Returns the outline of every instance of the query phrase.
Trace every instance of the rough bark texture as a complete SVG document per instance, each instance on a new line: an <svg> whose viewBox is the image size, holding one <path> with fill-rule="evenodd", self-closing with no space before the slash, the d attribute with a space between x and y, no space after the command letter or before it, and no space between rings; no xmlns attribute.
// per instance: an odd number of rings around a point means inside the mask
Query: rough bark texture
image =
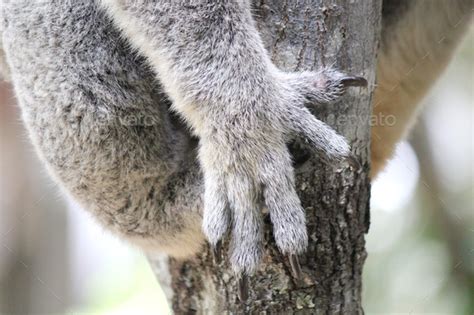
<svg viewBox="0 0 474 315"><path fill-rule="evenodd" d="M306 253L300 257L303 275L298 281L291 276L288 259L279 253L273 241L270 221L266 217L266 255L260 271L249 279L250 294L246 303L239 302L237 295L237 280L228 268L226 260L216 266L208 251L192 261L182 262L171 260L170 264L173 292L173 308L176 314L353 314L362 313L361 302L361 274L366 255L364 237L369 225L369 128L371 94L374 86L377 43L380 25L381 0L348 1L344 0L311 0L301 1L261 0L254 5L254 11L261 33L274 61L279 67L289 70L315 69L322 66L333 66L352 74L363 75L369 80L369 89L353 88L340 103L326 107L317 107L314 112L317 117L327 122L351 140L353 151L361 161L362 169L355 172L348 168L336 169L320 163L316 157L312 157L297 168L297 190L307 213L307 224L311 242ZM293 150L296 160L304 160L309 156L295 144Z"/></svg>

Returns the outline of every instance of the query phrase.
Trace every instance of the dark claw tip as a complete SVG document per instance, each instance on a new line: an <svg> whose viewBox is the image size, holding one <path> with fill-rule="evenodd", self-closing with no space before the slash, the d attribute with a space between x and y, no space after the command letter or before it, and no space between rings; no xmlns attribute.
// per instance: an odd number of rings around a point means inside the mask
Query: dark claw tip
<svg viewBox="0 0 474 315"><path fill-rule="evenodd" d="M290 265L292 270L293 276L296 279L300 279L302 274L301 267L300 265L298 256L294 254L291 254L289 257Z"/></svg>
<svg viewBox="0 0 474 315"><path fill-rule="evenodd" d="M346 87L352 86L357 87L366 87L368 84L367 80L365 78L358 76L352 76L350 77L346 77L342 79L341 80L342 84Z"/></svg>
<svg viewBox="0 0 474 315"><path fill-rule="evenodd" d="M218 241L215 246L212 247L213 258L215 263L216 264L220 264L222 260L221 258L222 256L222 242L220 241Z"/></svg>
<svg viewBox="0 0 474 315"><path fill-rule="evenodd" d="M238 281L238 297L241 302L246 302L248 298L248 277L246 274L242 274L240 277L240 279Z"/></svg>
<svg viewBox="0 0 474 315"><path fill-rule="evenodd" d="M353 156L349 156L346 158L346 162L350 165L349 166L355 170L362 168L360 163L357 159L357 158Z"/></svg>

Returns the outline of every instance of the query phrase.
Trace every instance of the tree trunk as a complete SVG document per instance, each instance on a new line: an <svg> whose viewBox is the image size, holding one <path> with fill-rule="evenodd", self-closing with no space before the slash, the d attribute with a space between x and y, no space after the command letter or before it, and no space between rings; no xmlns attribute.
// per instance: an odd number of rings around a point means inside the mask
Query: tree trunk
<svg viewBox="0 0 474 315"><path fill-rule="evenodd" d="M269 218L265 218L267 242L264 261L258 272L249 279L249 297L245 303L239 301L237 280L229 269L226 260L216 266L208 250L192 261L170 261L173 292L173 308L176 314L322 314L331 313L355 314L362 313L361 300L361 272L366 255L364 237L369 225L369 147L371 99L375 76L376 55L381 15L381 0L348 1L344 0L313 0L299 1L259 0L254 6L255 17L266 45L274 61L280 68L288 70L316 69L322 66L333 66L351 74L362 75L368 79L370 88L354 88L337 104L315 109L314 114L320 119L327 122L350 140L355 153L363 167L356 172L346 167L338 169L323 164L313 156L296 168L297 189L303 205L307 212L307 224L310 242L307 252L300 257L302 275L299 280L292 277L287 257L282 256L276 248L273 238ZM309 156L296 144L292 150L296 160L301 161Z"/></svg>

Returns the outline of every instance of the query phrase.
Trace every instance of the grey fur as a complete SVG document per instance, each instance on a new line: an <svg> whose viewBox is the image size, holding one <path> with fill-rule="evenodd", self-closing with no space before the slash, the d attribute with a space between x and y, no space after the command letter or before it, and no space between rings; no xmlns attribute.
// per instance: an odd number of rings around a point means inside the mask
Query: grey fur
<svg viewBox="0 0 474 315"><path fill-rule="evenodd" d="M169 103L165 99L160 86L142 57L132 52L105 14L91 1L3 1L1 5L2 37L12 79L25 123L37 151L60 186L86 209L104 226L148 251L160 250L178 256L186 256L198 250L204 239L200 231L202 188L199 169L193 159L184 160L192 146L187 132L173 123L168 111Z"/></svg>

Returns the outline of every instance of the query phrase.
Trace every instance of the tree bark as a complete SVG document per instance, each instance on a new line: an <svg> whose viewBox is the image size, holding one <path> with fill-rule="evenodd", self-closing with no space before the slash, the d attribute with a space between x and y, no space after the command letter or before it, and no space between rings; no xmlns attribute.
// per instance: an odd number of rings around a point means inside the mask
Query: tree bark
<svg viewBox="0 0 474 315"><path fill-rule="evenodd" d="M332 66L351 74L364 76L369 82L369 88L354 88L337 104L315 108L314 113L319 119L327 122L350 140L355 154L362 164L362 168L355 171L345 166L339 169L321 164L317 157L310 157L298 143L293 145L292 152L300 165L296 169L297 189L303 205L307 212L307 224L310 242L306 254L299 256L303 275L298 281L292 276L288 259L280 254L275 245L269 218L265 218L267 242L264 261L258 272L249 279L249 296L246 302L240 302L237 296L238 288L237 280L230 270L226 260L216 266L209 251L190 261L183 262L170 260L173 292L173 308L176 314L332 314L336 313L351 314L362 313L361 300L361 274L366 255L364 236L369 226L369 206L370 184L368 176L371 99L375 77L376 55L381 15L381 0L348 1L344 0L310 0L300 1L258 0L254 7L255 17L265 43L275 63L282 69L291 70L318 69L323 66Z"/></svg>

